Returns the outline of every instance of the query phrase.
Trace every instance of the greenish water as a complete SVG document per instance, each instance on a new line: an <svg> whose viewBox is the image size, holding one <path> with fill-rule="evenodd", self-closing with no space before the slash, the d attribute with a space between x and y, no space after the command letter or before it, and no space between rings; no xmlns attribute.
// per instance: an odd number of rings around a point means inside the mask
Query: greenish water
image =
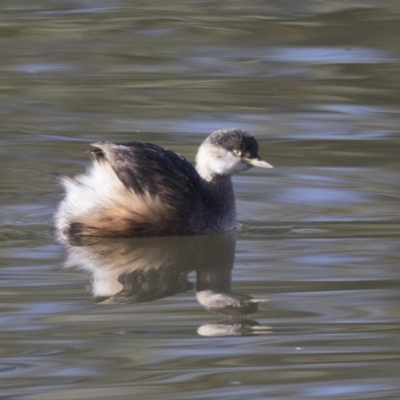
<svg viewBox="0 0 400 400"><path fill-rule="evenodd" d="M0 397L10 399L239 399L400 399L400 136L400 5L394 1L188 1L152 2L108 1L38 1L34 3L14 2L0 4L0 338ZM168 147L193 160L199 143L213 130L233 126L253 132L260 141L262 156L276 168L272 170L251 170L234 178L240 231L233 235L198 238L174 238L61 243L55 239L51 219L62 194L54 173L74 175L87 166L89 142L146 140ZM244 310L250 314L241 319L237 316ZM269 300L251 304L250 299Z"/></svg>

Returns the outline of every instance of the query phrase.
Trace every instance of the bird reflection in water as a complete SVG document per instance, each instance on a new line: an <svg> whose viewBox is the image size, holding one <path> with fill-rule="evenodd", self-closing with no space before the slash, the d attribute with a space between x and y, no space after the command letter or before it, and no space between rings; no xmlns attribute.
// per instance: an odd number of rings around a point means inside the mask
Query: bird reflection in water
<svg viewBox="0 0 400 400"><path fill-rule="evenodd" d="M234 261L236 240L235 231L230 233L185 237L110 239L86 237L65 237L61 238L66 250L65 267L75 267L89 272L92 276L92 293L96 302L102 304L116 304L148 302L192 290L194 286L188 279L188 273L196 271L196 296L199 303L207 310L224 316L224 319L214 324L203 325L198 330L198 334L207 336L248 335L268 332L268 327L261 327L256 321L248 319L248 316L257 312L259 303L267 300L253 298L245 294L231 292L231 273Z"/></svg>

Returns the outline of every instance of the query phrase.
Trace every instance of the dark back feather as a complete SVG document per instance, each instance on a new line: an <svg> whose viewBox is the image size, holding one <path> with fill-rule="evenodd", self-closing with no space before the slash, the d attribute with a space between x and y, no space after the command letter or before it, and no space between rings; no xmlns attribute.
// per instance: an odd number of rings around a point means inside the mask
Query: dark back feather
<svg viewBox="0 0 400 400"><path fill-rule="evenodd" d="M202 199L204 192L200 177L194 167L183 157L171 151L150 143L132 142L121 144L114 144L106 142L92 144L93 148L92 153L98 161L106 161L111 165L117 176L126 187L133 190L137 195L142 195L146 192L152 195L157 195L165 202L183 211L195 205L194 199Z"/></svg>

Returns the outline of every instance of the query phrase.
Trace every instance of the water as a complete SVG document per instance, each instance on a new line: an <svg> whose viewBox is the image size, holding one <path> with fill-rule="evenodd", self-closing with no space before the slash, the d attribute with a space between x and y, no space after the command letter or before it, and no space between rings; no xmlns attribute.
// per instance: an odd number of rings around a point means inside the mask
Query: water
<svg viewBox="0 0 400 400"><path fill-rule="evenodd" d="M1 87L0 118L0 286L0 397L20 399L244 399L400 399L400 301L399 111L400 105L400 5L393 1L234 1L220 2L192 1L160 3L117 1L38 2L0 4ZM61 195L54 173L77 174L87 166L89 142L104 140L149 140L179 152L193 160L198 144L214 129L233 126L248 130L258 137L262 156L276 168L272 170L251 170L234 178L240 232L215 237L97 241L93 243L60 243L52 230L51 219Z"/></svg>

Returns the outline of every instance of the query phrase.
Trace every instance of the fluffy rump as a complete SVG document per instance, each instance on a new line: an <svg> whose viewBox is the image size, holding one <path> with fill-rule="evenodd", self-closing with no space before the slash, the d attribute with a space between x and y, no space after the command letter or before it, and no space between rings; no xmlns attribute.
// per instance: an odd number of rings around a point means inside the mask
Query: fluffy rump
<svg viewBox="0 0 400 400"><path fill-rule="evenodd" d="M97 236L142 236L151 235L156 226L159 234L165 229L164 224L170 224L174 211L156 195L150 195L147 191L138 194L123 184L107 161L99 159L94 161L92 166L85 173L74 178L61 177L60 181L66 192L65 196L60 204L55 216L55 226L65 234Z"/></svg>

